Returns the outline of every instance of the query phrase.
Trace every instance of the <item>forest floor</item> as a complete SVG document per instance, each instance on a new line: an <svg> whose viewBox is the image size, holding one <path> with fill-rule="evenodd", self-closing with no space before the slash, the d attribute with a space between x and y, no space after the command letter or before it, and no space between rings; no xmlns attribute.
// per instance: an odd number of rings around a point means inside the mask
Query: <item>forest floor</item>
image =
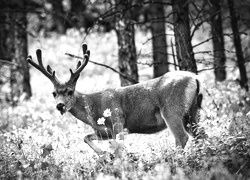
<svg viewBox="0 0 250 180"><path fill-rule="evenodd" d="M84 143L84 136L93 132L91 128L68 114L61 116L56 109L51 93L53 89L52 85L49 81L33 68L31 68L31 80L33 95L30 101L22 101L17 107L10 107L5 103L1 103L0 108L1 119L0 124L0 179L145 179L180 180L189 179L196 180L211 179L215 180L224 179L250 179L250 94L241 89L233 77L238 76L232 68L228 70L228 80L222 83L214 84L213 71L205 71L201 74L205 79L204 101L202 106L200 126L207 132L208 138L197 142L190 138L184 150L176 149L173 136L168 128L159 133L148 135L133 134L125 136L125 140L121 141L115 140L97 141L98 146L113 156L98 157L89 146ZM30 51L34 58L35 49L40 48L44 51L44 63L49 64L56 69L59 79L67 79L69 75L69 68L73 68L77 61L63 54L66 52L81 56L81 43L80 33L68 32L67 36L34 39L30 40ZM119 85L119 76L108 69L90 64L82 73L77 85L77 90L83 93L89 93L109 87ZM117 51L116 42L112 33L108 35L102 34L89 35L85 40L91 52L91 60L106 64L113 67L117 67ZM140 54L139 59L147 61L151 46L142 44L147 40L141 35L136 42ZM152 75L150 66L139 65L141 81L149 79Z"/></svg>

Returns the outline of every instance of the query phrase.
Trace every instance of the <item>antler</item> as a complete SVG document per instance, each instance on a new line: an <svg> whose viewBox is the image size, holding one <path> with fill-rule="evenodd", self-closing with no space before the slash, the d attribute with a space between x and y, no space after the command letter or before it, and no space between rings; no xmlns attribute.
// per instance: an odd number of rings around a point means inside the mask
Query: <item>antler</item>
<svg viewBox="0 0 250 180"><path fill-rule="evenodd" d="M70 70L71 75L70 78L67 83L75 83L79 77L82 70L84 69L88 62L90 54L90 52L91 51L87 50L87 44L82 44L82 48L85 61L82 64L80 60L77 64L77 66L75 72L71 71L73 70L71 68Z"/></svg>
<svg viewBox="0 0 250 180"><path fill-rule="evenodd" d="M53 71L51 67L48 64L47 69L47 70L44 68L42 60L42 51L39 49L37 49L36 52L38 63L38 64L33 61L31 56L28 56L27 61L29 63L34 67L44 74L49 79L50 79L53 84L59 84L59 82L55 75L55 71Z"/></svg>

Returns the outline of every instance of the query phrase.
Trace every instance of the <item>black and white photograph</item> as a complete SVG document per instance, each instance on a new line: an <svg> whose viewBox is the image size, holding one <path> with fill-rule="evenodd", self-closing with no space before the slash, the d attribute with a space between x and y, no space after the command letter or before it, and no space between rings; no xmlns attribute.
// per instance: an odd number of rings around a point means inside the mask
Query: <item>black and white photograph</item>
<svg viewBox="0 0 250 180"><path fill-rule="evenodd" d="M250 65L250 0L67 0L1 0L0 5L0 180L250 180L250 95L249 91Z"/></svg>

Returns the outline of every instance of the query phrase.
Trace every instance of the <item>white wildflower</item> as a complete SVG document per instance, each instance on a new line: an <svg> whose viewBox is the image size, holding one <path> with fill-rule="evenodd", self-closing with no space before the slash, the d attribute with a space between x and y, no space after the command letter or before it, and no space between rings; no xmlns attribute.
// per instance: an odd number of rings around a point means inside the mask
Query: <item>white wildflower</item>
<svg viewBox="0 0 250 180"><path fill-rule="evenodd" d="M104 117L111 117L111 113L110 109L106 109L103 114Z"/></svg>
<svg viewBox="0 0 250 180"><path fill-rule="evenodd" d="M100 117L97 121L97 124L100 125L105 125L105 118L103 116L101 119Z"/></svg>

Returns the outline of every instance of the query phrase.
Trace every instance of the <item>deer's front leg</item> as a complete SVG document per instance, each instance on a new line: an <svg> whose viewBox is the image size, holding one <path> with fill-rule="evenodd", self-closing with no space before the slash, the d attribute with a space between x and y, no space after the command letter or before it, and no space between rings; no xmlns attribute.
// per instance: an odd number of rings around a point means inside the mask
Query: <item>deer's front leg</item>
<svg viewBox="0 0 250 180"><path fill-rule="evenodd" d="M110 139L112 138L112 134L109 128L108 128L104 126L97 126L99 127L95 127L96 133L90 134L86 136L85 135L84 142L86 143L100 156L104 154L104 151L103 151L93 143L93 140L105 140Z"/></svg>
<svg viewBox="0 0 250 180"><path fill-rule="evenodd" d="M100 138L94 133L92 134L90 134L86 136L85 135L84 142L87 143L99 156L103 154L103 151L99 148L93 143L93 140L97 140Z"/></svg>

